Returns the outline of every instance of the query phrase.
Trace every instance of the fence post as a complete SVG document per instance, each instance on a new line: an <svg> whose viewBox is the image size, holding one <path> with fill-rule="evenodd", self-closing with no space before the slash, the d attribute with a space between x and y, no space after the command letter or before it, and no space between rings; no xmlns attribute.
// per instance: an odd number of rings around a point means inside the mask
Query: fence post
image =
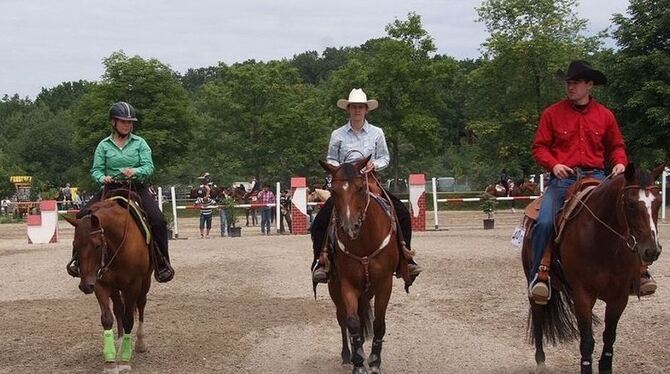
<svg viewBox="0 0 670 374"><path fill-rule="evenodd" d="M280 192L281 194L280 186L280 182L277 182L276 185L275 203L276 217L276 232L279 233L280 229L281 212L280 205Z"/></svg>
<svg viewBox="0 0 670 374"><path fill-rule="evenodd" d="M662 207L661 214L662 222L665 222L666 218L666 179L670 170L669 168L665 168L662 174L662 183L661 181L662 189Z"/></svg>
<svg viewBox="0 0 670 374"><path fill-rule="evenodd" d="M307 197L307 185L305 177L292 177L291 180L292 207L291 211L292 221L292 233L295 235L304 235L308 233Z"/></svg>
<svg viewBox="0 0 670 374"><path fill-rule="evenodd" d="M432 176L432 193L433 197L434 217L434 227L436 230L439 228L438 219L438 203L436 183L436 178Z"/></svg>
<svg viewBox="0 0 670 374"><path fill-rule="evenodd" d="M158 205L161 212L163 212L163 202L162 187L159 186L157 191L158 197Z"/></svg>
<svg viewBox="0 0 670 374"><path fill-rule="evenodd" d="M411 219L411 227L413 231L426 231L426 215L425 178L425 174L410 174L409 179L409 196Z"/></svg>
<svg viewBox="0 0 670 374"><path fill-rule="evenodd" d="M178 229L177 214L176 195L174 186L171 186L171 199L172 203L173 221L173 226L174 235L175 239L178 239L179 231Z"/></svg>

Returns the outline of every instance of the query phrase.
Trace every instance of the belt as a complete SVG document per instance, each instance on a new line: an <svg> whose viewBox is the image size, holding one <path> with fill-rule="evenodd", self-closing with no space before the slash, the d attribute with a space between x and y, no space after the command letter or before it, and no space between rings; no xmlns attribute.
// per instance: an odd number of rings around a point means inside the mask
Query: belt
<svg viewBox="0 0 670 374"><path fill-rule="evenodd" d="M603 169L594 167L586 166L577 166L572 169L578 169L582 171L583 172L590 172L603 171Z"/></svg>

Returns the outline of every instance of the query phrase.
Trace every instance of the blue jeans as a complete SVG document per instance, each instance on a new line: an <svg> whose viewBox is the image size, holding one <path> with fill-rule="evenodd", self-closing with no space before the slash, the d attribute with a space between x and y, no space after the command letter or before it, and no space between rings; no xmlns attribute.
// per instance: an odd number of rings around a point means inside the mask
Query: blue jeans
<svg viewBox="0 0 670 374"><path fill-rule="evenodd" d="M270 229L271 223L272 212L270 207L264 207L262 208L261 209L261 232L264 233L270 233Z"/></svg>
<svg viewBox="0 0 670 374"><path fill-rule="evenodd" d="M565 199L565 195L568 188L576 182L576 176L560 179L552 175L549 184L544 193L537 221L532 233L533 264L531 270L531 275L530 280L534 278L543 256L545 249L552 238L554 233L554 219L561 208ZM592 176L601 181L605 178L604 171L594 171Z"/></svg>
<svg viewBox="0 0 670 374"><path fill-rule="evenodd" d="M220 218L220 224L221 236L229 236L229 223L227 215L227 210L225 209L221 209L219 210Z"/></svg>
<svg viewBox="0 0 670 374"><path fill-rule="evenodd" d="M211 229L212 223L212 215L205 215L201 214L200 217L200 225L199 227L201 230L205 228L205 227L209 230Z"/></svg>

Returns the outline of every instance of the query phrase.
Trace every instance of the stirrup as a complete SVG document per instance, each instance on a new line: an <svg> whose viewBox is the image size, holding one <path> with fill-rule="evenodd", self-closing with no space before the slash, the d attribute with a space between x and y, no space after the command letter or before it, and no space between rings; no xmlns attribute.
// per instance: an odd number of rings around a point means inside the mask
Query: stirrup
<svg viewBox="0 0 670 374"><path fill-rule="evenodd" d="M164 283L168 282L173 279L174 275L174 270L169 263L166 263L163 267L154 269L154 277L156 281L160 283Z"/></svg>
<svg viewBox="0 0 670 374"><path fill-rule="evenodd" d="M546 283L542 281L538 280L538 275L537 273L531 282L530 282L528 290L529 297L535 304L542 305L546 305L551 298L551 280L549 276Z"/></svg>
<svg viewBox="0 0 670 374"><path fill-rule="evenodd" d="M328 274L324 268L320 266L319 267L317 262L317 266L313 269L312 274L312 279L314 283L328 283Z"/></svg>

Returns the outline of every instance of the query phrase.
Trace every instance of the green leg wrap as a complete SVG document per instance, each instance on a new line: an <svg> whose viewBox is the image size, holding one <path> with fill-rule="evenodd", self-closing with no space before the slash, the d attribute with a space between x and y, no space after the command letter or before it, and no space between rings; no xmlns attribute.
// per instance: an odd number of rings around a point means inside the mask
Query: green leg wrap
<svg viewBox="0 0 670 374"><path fill-rule="evenodd" d="M121 361L126 362L130 361L130 360L132 356L132 339L131 334L124 334L121 345Z"/></svg>
<svg viewBox="0 0 670 374"><path fill-rule="evenodd" d="M116 350L113 330L109 330L104 330L103 337L104 346L103 349L103 355L106 362L116 362Z"/></svg>

